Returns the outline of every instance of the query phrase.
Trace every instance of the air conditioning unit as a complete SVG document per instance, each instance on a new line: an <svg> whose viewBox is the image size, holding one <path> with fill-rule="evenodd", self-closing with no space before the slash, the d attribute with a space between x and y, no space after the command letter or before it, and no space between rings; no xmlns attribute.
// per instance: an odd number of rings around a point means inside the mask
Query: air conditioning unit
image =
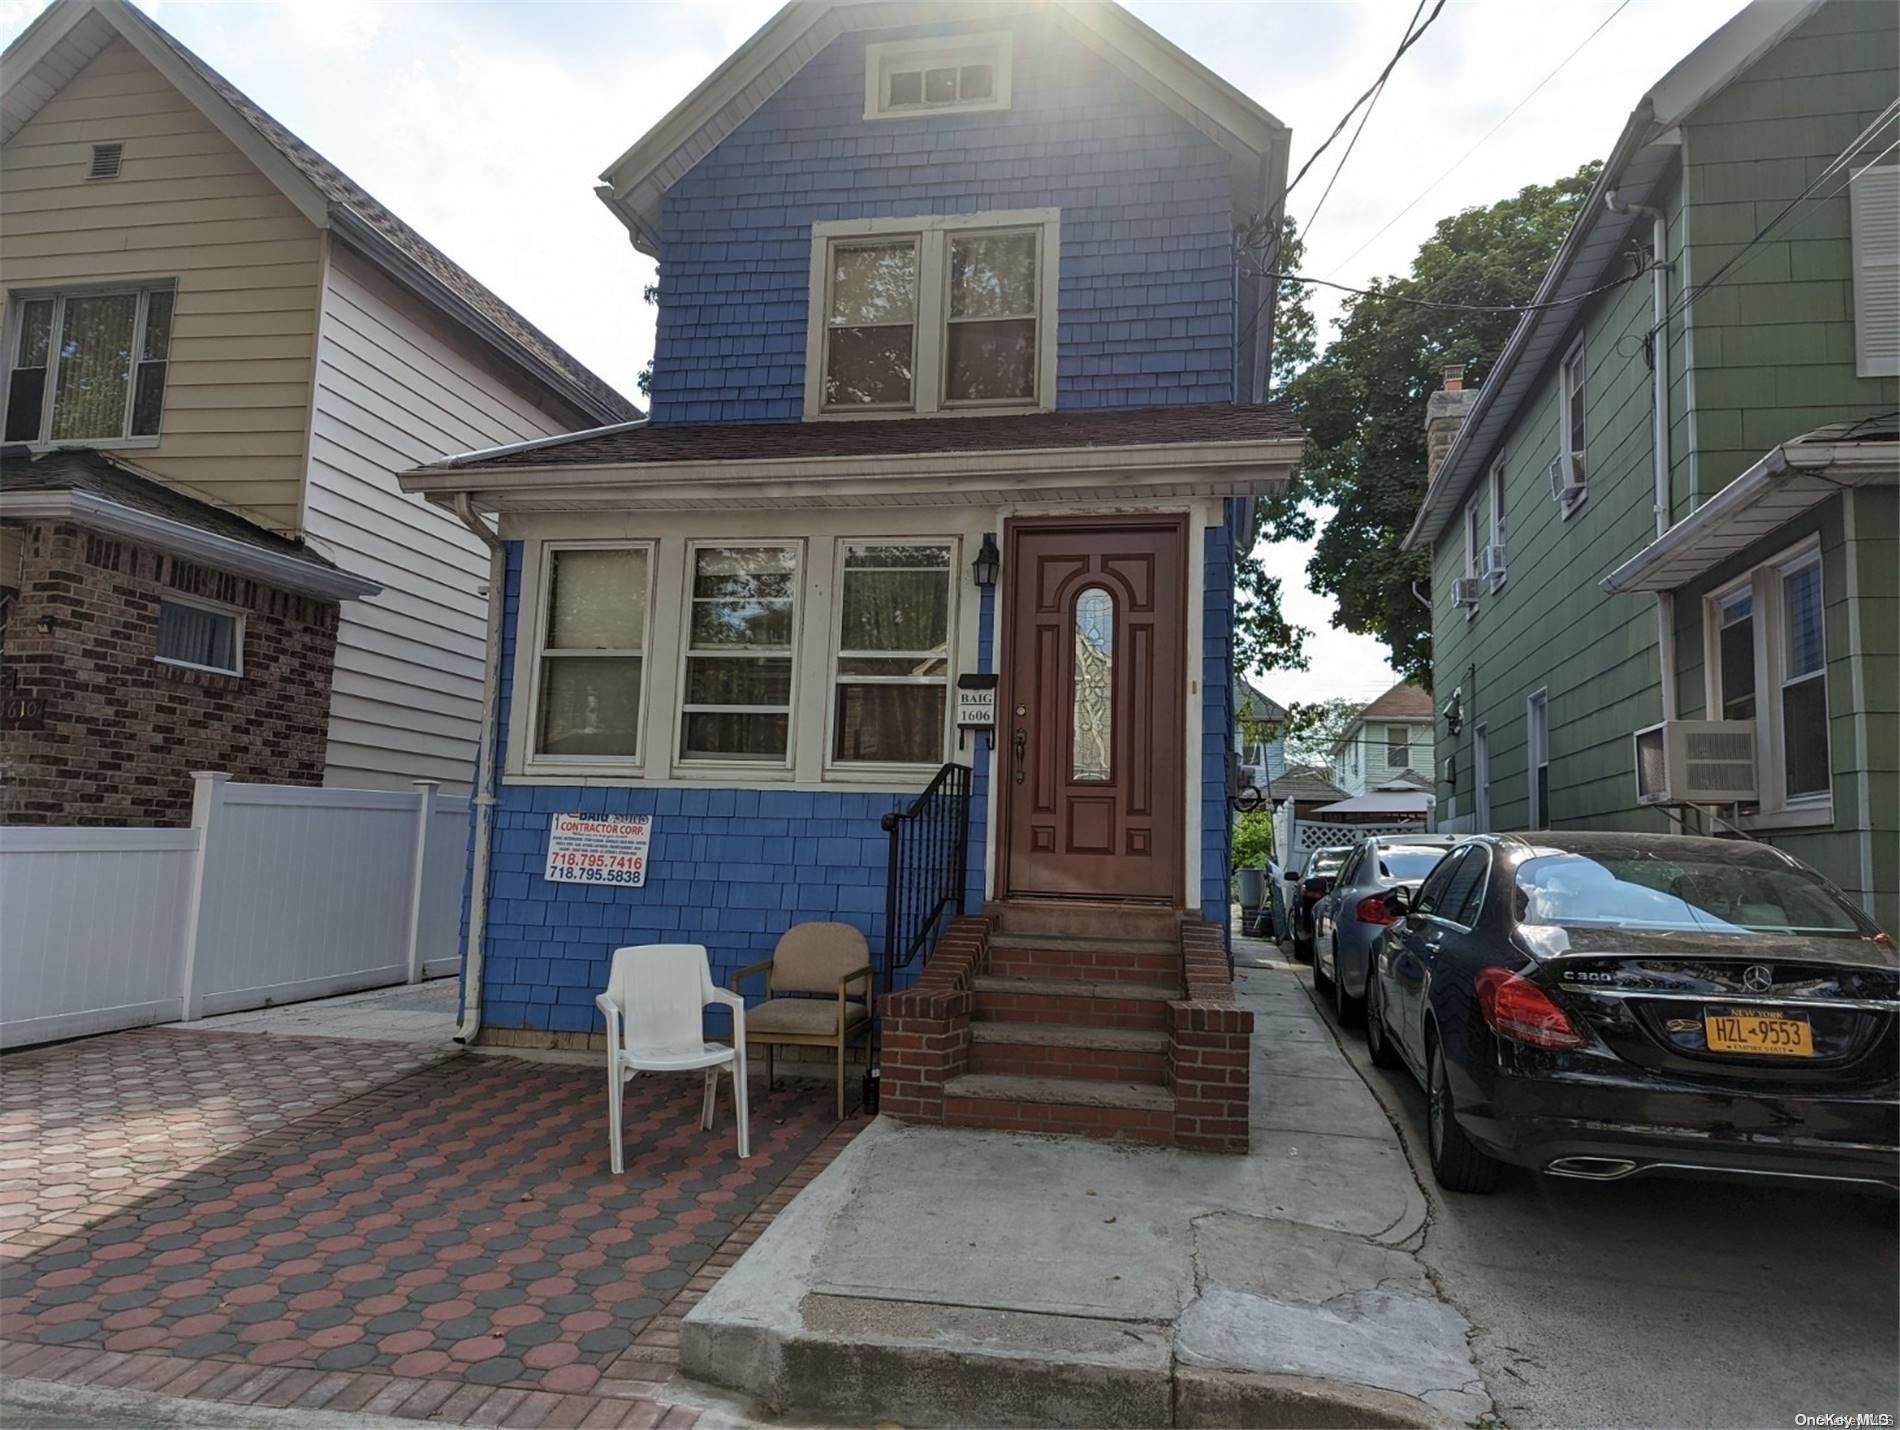
<svg viewBox="0 0 1900 1430"><path fill-rule="evenodd" d="M1746 721L1673 720L1636 731L1633 738L1638 803L1715 805L1754 801L1759 798L1755 723Z"/></svg>
<svg viewBox="0 0 1900 1430"><path fill-rule="evenodd" d="M1463 608L1474 608L1478 605L1481 594L1481 587L1478 578L1461 577L1454 580L1452 591L1454 605Z"/></svg>
<svg viewBox="0 0 1900 1430"><path fill-rule="evenodd" d="M1586 492L1585 453L1571 452L1554 458L1549 469L1552 497L1566 508L1573 507L1581 501Z"/></svg>
<svg viewBox="0 0 1900 1430"><path fill-rule="evenodd" d="M1480 575L1491 583L1494 590L1501 586L1506 578L1506 551L1503 544L1487 544L1480 549L1478 563Z"/></svg>

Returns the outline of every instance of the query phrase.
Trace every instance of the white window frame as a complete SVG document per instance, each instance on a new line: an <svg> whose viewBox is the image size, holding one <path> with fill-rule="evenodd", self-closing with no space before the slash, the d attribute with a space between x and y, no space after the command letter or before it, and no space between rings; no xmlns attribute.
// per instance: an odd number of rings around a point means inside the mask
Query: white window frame
<svg viewBox="0 0 1900 1430"><path fill-rule="evenodd" d="M1547 686L1530 693L1526 701L1526 752L1528 828L1533 830L1550 828L1550 810L1544 807L1547 801L1539 796L1537 775L1540 767L1548 771L1552 763L1550 749L1549 694ZM1544 781L1547 787L1550 779L1547 773Z"/></svg>
<svg viewBox="0 0 1900 1430"><path fill-rule="evenodd" d="M804 411L805 420L872 420L926 416L976 416L1000 413L1055 410L1060 239L1060 209L1044 208L959 215L814 222L811 241ZM973 232L1029 231L1037 235L1037 348L1035 393L1022 401L949 401L944 396L949 304L949 235ZM913 238L917 246L917 290L913 332L913 365L910 403L828 408L824 401L833 247L858 241Z"/></svg>
<svg viewBox="0 0 1900 1430"><path fill-rule="evenodd" d="M1744 813L1738 822L1749 830L1833 825L1832 780L1829 789L1791 797L1786 792L1782 695L1787 685L1786 608L1782 587L1785 578L1811 565L1822 573L1822 629L1823 663L1820 672L1804 678L1822 681L1823 701L1822 732L1829 742L1831 776L1832 733L1829 729L1826 650L1825 561L1818 533L1791 545L1704 595L1703 606L1705 709L1711 719L1723 718L1719 658L1722 603L1742 589L1751 591L1754 656L1757 775L1760 798L1754 813Z"/></svg>
<svg viewBox="0 0 1900 1430"><path fill-rule="evenodd" d="M955 729L953 695L958 668L957 647L961 577L961 543L956 536L865 536L841 535L836 538L832 574L832 617L825 696L827 706L824 733L824 768L827 774L864 775L883 771L910 773L927 768L923 762L839 760L836 753L837 693L842 678L840 674L845 565L849 549L882 546L909 547L921 546L946 547L950 557L945 576L950 589L947 611L945 673L942 678L944 710L943 744L933 768L949 760ZM920 685L940 683L936 678L852 677L852 683ZM857 654L885 658L883 653L862 652Z"/></svg>
<svg viewBox="0 0 1900 1430"><path fill-rule="evenodd" d="M1580 336L1567 352L1558 369L1559 403L1558 457L1567 460L1574 451L1581 457L1585 479L1583 488L1575 497L1559 502L1561 518L1566 520L1587 502L1589 490L1589 465L1588 450L1589 428L1588 374L1584 339ZM1572 447L1573 403L1580 398L1583 411L1583 447ZM1571 378L1573 369L1577 376L1574 394Z"/></svg>
<svg viewBox="0 0 1900 1430"><path fill-rule="evenodd" d="M1480 497L1474 493L1466 506L1464 517L1464 577L1478 588L1478 548L1481 520ZM1475 619L1480 601L1474 600L1463 609L1466 622Z"/></svg>
<svg viewBox="0 0 1900 1430"><path fill-rule="evenodd" d="M592 770L614 770L633 773L643 769L648 745L652 661L655 578L658 556L655 542L619 540L550 540L539 543L536 576L536 600L528 614L535 620L529 652L527 703L523 713L518 700L511 710L518 715L525 714L526 743L523 751L523 768L531 773L546 774ZM634 756L544 754L539 751L542 690L552 580L558 553L571 550L645 551L646 555L646 607L645 646L637 651L629 649L587 652L594 657L638 657L641 661L641 687ZM522 617L517 613L517 634Z"/></svg>
<svg viewBox="0 0 1900 1430"><path fill-rule="evenodd" d="M1013 35L1006 31L970 33L866 44L865 51L865 89L864 118L869 121L928 118L951 114L992 112L1010 109ZM888 94L891 73L984 62L992 67L992 93L989 98L892 107Z"/></svg>
<svg viewBox="0 0 1900 1430"><path fill-rule="evenodd" d="M1867 165L1850 178L1850 249L1853 278L1853 311L1856 339L1856 373L1862 377L1900 377L1900 322L1893 310L1900 302L1900 242L1890 238L1900 231L1900 165ZM1889 246L1877 247L1877 238L1889 237Z"/></svg>
<svg viewBox="0 0 1900 1430"><path fill-rule="evenodd" d="M154 628L154 659L158 664L173 669L190 670L241 679L244 675L244 652L246 632L246 613L242 608L203 598L165 593L160 595L160 625ZM158 632L162 627L162 608L166 605L174 605L230 619L233 623L234 667L228 668L177 659L158 654Z"/></svg>
<svg viewBox="0 0 1900 1430"><path fill-rule="evenodd" d="M676 768L698 771L721 770L791 770L797 765L801 651L808 584L809 542L802 538L771 537L753 538L736 535L729 537L690 538L685 541L675 690L673 742ZM783 759L724 757L689 754L686 747L686 718L689 713L779 713L776 706L704 706L687 701L689 661L696 657L692 645L693 586L698 552L723 549L776 548L794 551L796 576L792 584L792 622L787 655L791 663L788 698L784 711L787 719L786 749ZM720 658L721 652L698 652L697 658Z"/></svg>
<svg viewBox="0 0 1900 1430"><path fill-rule="evenodd" d="M1505 467L1503 460L1498 460L1491 469L1489 484L1489 544L1506 549L1506 574L1492 578L1490 589L1494 592L1501 590L1508 582L1508 547L1506 542Z"/></svg>
<svg viewBox="0 0 1900 1430"><path fill-rule="evenodd" d="M161 399L159 433L136 435L130 433L146 331L150 295L156 291L173 294L173 328L167 349L165 396L170 396L172 360L169 347L176 342L177 280L168 278L10 290L6 294L6 321L0 335L0 431L4 430L9 414L11 378L17 358L19 337L27 303L51 300L54 306L37 435L25 444L35 450L81 447L104 450L156 447L162 440L164 403ZM60 439L49 438L58 386L60 341L68 299L134 294L137 298L123 416L118 437L83 437Z"/></svg>

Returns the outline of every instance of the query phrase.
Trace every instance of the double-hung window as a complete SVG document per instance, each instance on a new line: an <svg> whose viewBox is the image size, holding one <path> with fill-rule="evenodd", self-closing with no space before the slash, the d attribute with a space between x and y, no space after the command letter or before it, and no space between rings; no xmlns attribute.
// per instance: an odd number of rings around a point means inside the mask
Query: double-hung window
<svg viewBox="0 0 1900 1430"><path fill-rule="evenodd" d="M1706 639L1710 648L1709 708L1723 719L1750 722L1755 726L1760 790L1759 816L1796 822L1825 821L1832 800L1827 697L1823 563L1818 544L1810 540L1759 566L1707 599Z"/></svg>
<svg viewBox="0 0 1900 1430"><path fill-rule="evenodd" d="M1392 724L1387 727L1386 754L1388 769L1400 769L1409 766L1410 760L1409 739L1410 727L1400 724Z"/></svg>
<svg viewBox="0 0 1900 1430"><path fill-rule="evenodd" d="M544 589L536 674L538 684L533 751L536 759L575 759L637 762L641 749L641 716L647 642L651 551L645 546L587 544L547 548L543 565Z"/></svg>
<svg viewBox="0 0 1900 1430"><path fill-rule="evenodd" d="M693 545L688 549L689 589L680 749L681 759L789 764L801 549L794 543L736 545Z"/></svg>
<svg viewBox="0 0 1900 1430"><path fill-rule="evenodd" d="M95 444L154 438L159 434L172 328L174 288L169 284L16 296L10 305L14 314L6 334L5 441L40 444L79 443Z"/></svg>
<svg viewBox="0 0 1900 1430"><path fill-rule="evenodd" d="M1035 410L1054 406L1056 256L1060 245L1055 210L814 224L806 416L924 415L953 410Z"/></svg>
<svg viewBox="0 0 1900 1430"><path fill-rule="evenodd" d="M162 664L234 676L242 675L243 620L239 612L168 598L160 600L156 656Z"/></svg>
<svg viewBox="0 0 1900 1430"><path fill-rule="evenodd" d="M944 758L956 565L952 546L946 543L842 542L840 561L832 758L837 763L939 764Z"/></svg>
<svg viewBox="0 0 1900 1430"><path fill-rule="evenodd" d="M1566 518L1584 501L1587 494L1588 466L1586 452L1586 389L1587 369L1584 345L1579 340L1562 362L1559 381L1560 417L1559 449L1552 465L1552 496L1559 502L1562 514Z"/></svg>

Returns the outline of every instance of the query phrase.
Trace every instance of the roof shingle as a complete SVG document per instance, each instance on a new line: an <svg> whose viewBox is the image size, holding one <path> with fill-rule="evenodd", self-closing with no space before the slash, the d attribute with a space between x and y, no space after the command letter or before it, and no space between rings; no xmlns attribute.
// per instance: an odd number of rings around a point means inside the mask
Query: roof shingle
<svg viewBox="0 0 1900 1430"><path fill-rule="evenodd" d="M915 418L873 421L717 424L653 423L581 433L511 449L455 457L431 466L458 469L735 461L836 457L916 456L955 451L1054 449L1112 446L1295 441L1303 432L1285 403L1106 409L961 418Z"/></svg>

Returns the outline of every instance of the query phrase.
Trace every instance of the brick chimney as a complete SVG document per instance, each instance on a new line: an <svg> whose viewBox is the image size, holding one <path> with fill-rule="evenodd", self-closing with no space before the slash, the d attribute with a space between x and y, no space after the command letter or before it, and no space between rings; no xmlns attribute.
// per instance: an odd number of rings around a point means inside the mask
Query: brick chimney
<svg viewBox="0 0 1900 1430"><path fill-rule="evenodd" d="M1425 424L1427 439L1428 465L1427 480L1435 477L1458 435L1477 393L1463 388L1464 366L1460 364L1448 364L1443 369L1443 387L1429 396Z"/></svg>

